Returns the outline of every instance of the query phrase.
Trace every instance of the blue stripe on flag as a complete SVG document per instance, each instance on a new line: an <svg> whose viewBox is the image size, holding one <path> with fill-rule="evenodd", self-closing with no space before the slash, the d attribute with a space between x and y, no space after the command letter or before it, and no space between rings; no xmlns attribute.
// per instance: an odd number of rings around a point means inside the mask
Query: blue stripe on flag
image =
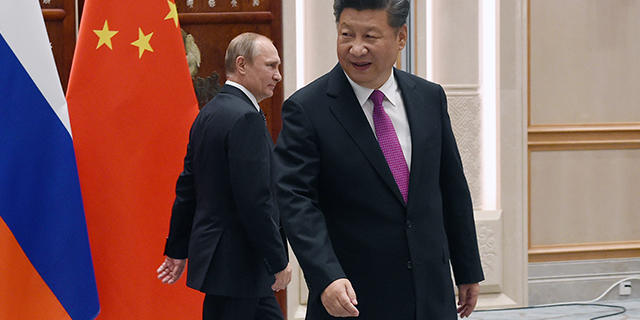
<svg viewBox="0 0 640 320"><path fill-rule="evenodd" d="M71 136L0 33L0 115L0 214L31 262L73 320L94 319L99 311L99 302L78 178L75 156Z"/></svg>

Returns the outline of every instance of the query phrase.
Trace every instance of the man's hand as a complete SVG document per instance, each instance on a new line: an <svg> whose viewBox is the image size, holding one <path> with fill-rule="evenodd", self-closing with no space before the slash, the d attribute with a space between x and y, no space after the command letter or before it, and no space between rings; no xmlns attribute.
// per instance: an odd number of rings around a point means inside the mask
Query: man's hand
<svg viewBox="0 0 640 320"><path fill-rule="evenodd" d="M480 289L479 282L474 284L465 284L458 286L459 294L458 308L457 311L460 315L460 318L464 318L469 316L475 308L478 298Z"/></svg>
<svg viewBox="0 0 640 320"><path fill-rule="evenodd" d="M158 277L163 283L172 284L179 280L183 273L184 272L187 260L185 259L174 259L167 256L162 265L157 269Z"/></svg>
<svg viewBox="0 0 640 320"><path fill-rule="evenodd" d="M274 292L277 292L282 290L285 289L290 282L291 280L292 267L291 266L289 262L284 270L281 271L275 274L275 279L276 279L274 283L271 287Z"/></svg>
<svg viewBox="0 0 640 320"><path fill-rule="evenodd" d="M321 300L325 308L329 314L335 317L359 317L359 310L355 307L358 303L356 298L356 294L349 280L344 278L342 278L334 281L325 289L321 295Z"/></svg>

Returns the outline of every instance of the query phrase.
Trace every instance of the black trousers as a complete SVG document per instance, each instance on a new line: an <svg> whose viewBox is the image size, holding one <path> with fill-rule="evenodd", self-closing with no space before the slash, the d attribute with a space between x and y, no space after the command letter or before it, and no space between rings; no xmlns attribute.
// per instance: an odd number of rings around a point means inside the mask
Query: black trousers
<svg viewBox="0 0 640 320"><path fill-rule="evenodd" d="M203 305L203 320L284 320L282 312L274 295L260 298L238 298L206 294Z"/></svg>

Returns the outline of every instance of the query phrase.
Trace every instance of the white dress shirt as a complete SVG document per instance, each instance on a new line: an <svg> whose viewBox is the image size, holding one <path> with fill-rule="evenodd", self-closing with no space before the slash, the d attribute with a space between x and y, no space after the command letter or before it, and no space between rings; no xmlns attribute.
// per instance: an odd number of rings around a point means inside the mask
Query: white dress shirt
<svg viewBox="0 0 640 320"><path fill-rule="evenodd" d="M225 84L232 86L237 88L247 95L258 112L260 112L260 108L256 98L255 97L252 93L239 83L230 80L226 80Z"/></svg>
<svg viewBox="0 0 640 320"><path fill-rule="evenodd" d="M383 108L390 118L392 122L402 149L409 171L411 168L411 161L412 149L410 128L404 104L402 99L401 92L392 73L388 80L378 89L384 93L385 97L383 104ZM350 79L347 74L347 78L351 85L375 136L375 128L373 118L373 113L374 103L368 98L374 90L359 85Z"/></svg>

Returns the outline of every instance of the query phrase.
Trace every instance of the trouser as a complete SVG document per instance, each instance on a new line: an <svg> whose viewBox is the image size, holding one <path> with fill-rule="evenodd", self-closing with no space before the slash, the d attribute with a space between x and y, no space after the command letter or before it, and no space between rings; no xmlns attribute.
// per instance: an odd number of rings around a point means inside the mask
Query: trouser
<svg viewBox="0 0 640 320"><path fill-rule="evenodd" d="M284 320L284 318L275 296L271 295L267 297L255 298L242 298L230 297L206 294L203 305L203 320Z"/></svg>

